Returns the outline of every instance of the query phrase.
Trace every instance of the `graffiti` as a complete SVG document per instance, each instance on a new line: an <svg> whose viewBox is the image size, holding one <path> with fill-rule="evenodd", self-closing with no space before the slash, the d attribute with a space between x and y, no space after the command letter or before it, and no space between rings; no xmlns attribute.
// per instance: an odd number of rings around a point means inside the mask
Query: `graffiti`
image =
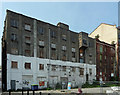
<svg viewBox="0 0 120 95"><path fill-rule="evenodd" d="M43 81L39 81L39 86L44 86L45 84L45 82Z"/></svg>
<svg viewBox="0 0 120 95"><path fill-rule="evenodd" d="M23 84L25 85L29 85L29 81L27 80L23 80Z"/></svg>

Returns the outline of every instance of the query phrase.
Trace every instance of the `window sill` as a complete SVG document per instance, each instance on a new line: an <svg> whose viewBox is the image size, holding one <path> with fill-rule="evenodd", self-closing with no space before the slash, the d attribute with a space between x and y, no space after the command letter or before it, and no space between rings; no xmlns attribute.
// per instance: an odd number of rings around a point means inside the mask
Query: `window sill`
<svg viewBox="0 0 120 95"><path fill-rule="evenodd" d="M30 69L24 69L27 70L32 70Z"/></svg>
<svg viewBox="0 0 120 95"><path fill-rule="evenodd" d="M19 68L10 68L16 70Z"/></svg>
<svg viewBox="0 0 120 95"><path fill-rule="evenodd" d="M31 30L29 30L25 29L25 31L31 32Z"/></svg>

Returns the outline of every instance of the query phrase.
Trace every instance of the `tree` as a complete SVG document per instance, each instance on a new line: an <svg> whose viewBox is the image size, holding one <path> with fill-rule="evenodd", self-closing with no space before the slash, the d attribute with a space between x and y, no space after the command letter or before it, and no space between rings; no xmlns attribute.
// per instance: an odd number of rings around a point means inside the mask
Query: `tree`
<svg viewBox="0 0 120 95"><path fill-rule="evenodd" d="M99 39L99 34L98 34L94 37L97 39Z"/></svg>

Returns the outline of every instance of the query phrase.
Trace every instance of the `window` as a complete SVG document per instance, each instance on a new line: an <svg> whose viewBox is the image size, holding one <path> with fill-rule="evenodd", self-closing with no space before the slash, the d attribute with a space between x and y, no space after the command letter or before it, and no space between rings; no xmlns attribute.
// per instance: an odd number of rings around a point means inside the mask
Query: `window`
<svg viewBox="0 0 120 95"><path fill-rule="evenodd" d="M100 46L100 53L104 52L103 51L103 46Z"/></svg>
<svg viewBox="0 0 120 95"><path fill-rule="evenodd" d="M11 40L13 41L17 41L17 35L15 34L11 34Z"/></svg>
<svg viewBox="0 0 120 95"><path fill-rule="evenodd" d="M52 65L52 71L56 71L56 66L54 65Z"/></svg>
<svg viewBox="0 0 120 95"><path fill-rule="evenodd" d="M25 50L25 56L30 56L31 55L31 51L29 50Z"/></svg>
<svg viewBox="0 0 120 95"><path fill-rule="evenodd" d="M30 49L30 44L28 43L24 44L26 45L26 49Z"/></svg>
<svg viewBox="0 0 120 95"><path fill-rule="evenodd" d="M66 35L62 35L62 40L66 41Z"/></svg>
<svg viewBox="0 0 120 95"><path fill-rule="evenodd" d="M52 30L51 29L50 34L52 38L56 38L56 32Z"/></svg>
<svg viewBox="0 0 120 95"><path fill-rule="evenodd" d="M89 47L91 47L92 46L90 42L89 43Z"/></svg>
<svg viewBox="0 0 120 95"><path fill-rule="evenodd" d="M31 26L29 24L25 24L25 30L26 30L30 31L31 30Z"/></svg>
<svg viewBox="0 0 120 95"><path fill-rule="evenodd" d="M14 19L11 19L11 26L17 28L18 26L18 21Z"/></svg>
<svg viewBox="0 0 120 95"><path fill-rule="evenodd" d="M106 46L104 49L106 53Z"/></svg>
<svg viewBox="0 0 120 95"><path fill-rule="evenodd" d="M89 63L92 64L92 60L90 58Z"/></svg>
<svg viewBox="0 0 120 95"><path fill-rule="evenodd" d="M63 66L62 69L64 71L66 71L66 66Z"/></svg>
<svg viewBox="0 0 120 95"><path fill-rule="evenodd" d="M51 51L51 59L56 59L56 51L57 50L53 49Z"/></svg>
<svg viewBox="0 0 120 95"><path fill-rule="evenodd" d="M106 61L106 57L105 55L105 59Z"/></svg>
<svg viewBox="0 0 120 95"><path fill-rule="evenodd" d="M72 48L72 52L75 52L76 51L75 48Z"/></svg>
<svg viewBox="0 0 120 95"><path fill-rule="evenodd" d="M44 34L44 29L41 27L38 28L38 33L42 35Z"/></svg>
<svg viewBox="0 0 120 95"><path fill-rule="evenodd" d="M85 62L84 61L81 57L80 62L81 63Z"/></svg>
<svg viewBox="0 0 120 95"><path fill-rule="evenodd" d="M84 68L80 68L79 70L80 74L79 76L85 75L84 74Z"/></svg>
<svg viewBox="0 0 120 95"><path fill-rule="evenodd" d="M100 72L100 75L102 75L102 72Z"/></svg>
<svg viewBox="0 0 120 95"><path fill-rule="evenodd" d="M80 53L80 57L84 56L83 55L83 53Z"/></svg>
<svg viewBox="0 0 120 95"><path fill-rule="evenodd" d="M75 39L76 38L72 37L72 42L75 43Z"/></svg>
<svg viewBox="0 0 120 95"><path fill-rule="evenodd" d="M50 45L52 46L50 47L55 49L56 48L56 44L51 43L53 44Z"/></svg>
<svg viewBox="0 0 120 95"><path fill-rule="evenodd" d="M118 41L119 45L120 43L120 38Z"/></svg>
<svg viewBox="0 0 120 95"><path fill-rule="evenodd" d="M100 59L102 62L102 55L100 55Z"/></svg>
<svg viewBox="0 0 120 95"><path fill-rule="evenodd" d="M120 34L119 32L118 37L120 40Z"/></svg>
<svg viewBox="0 0 120 95"><path fill-rule="evenodd" d="M66 46L62 46L62 50L65 51L66 50Z"/></svg>
<svg viewBox="0 0 120 95"><path fill-rule="evenodd" d="M25 69L31 69L31 63L25 63Z"/></svg>
<svg viewBox="0 0 120 95"><path fill-rule="evenodd" d="M14 54L18 54L18 49L16 48L11 48L11 53Z"/></svg>
<svg viewBox="0 0 120 95"><path fill-rule="evenodd" d="M25 36L25 41L26 43L30 43L30 37L26 36Z"/></svg>
<svg viewBox="0 0 120 95"><path fill-rule="evenodd" d="M40 45L39 50L39 56L40 58L44 58L44 47L41 47Z"/></svg>
<svg viewBox="0 0 120 95"><path fill-rule="evenodd" d="M65 61L66 61L66 52L64 50L62 53L62 60Z"/></svg>
<svg viewBox="0 0 120 95"><path fill-rule="evenodd" d="M11 64L11 68L18 68L18 63L16 61L12 61Z"/></svg>
<svg viewBox="0 0 120 95"><path fill-rule="evenodd" d="M113 57L111 57L111 60L113 60Z"/></svg>
<svg viewBox="0 0 120 95"><path fill-rule="evenodd" d="M44 70L44 64L39 64L39 70Z"/></svg>
<svg viewBox="0 0 120 95"><path fill-rule="evenodd" d="M101 68L102 64L100 61L100 66Z"/></svg>
<svg viewBox="0 0 120 95"><path fill-rule="evenodd" d="M92 69L90 67L89 72L89 74L92 75Z"/></svg>
<svg viewBox="0 0 120 95"><path fill-rule="evenodd" d="M92 57L92 53L91 54L90 52L89 57Z"/></svg>
<svg viewBox="0 0 120 95"><path fill-rule="evenodd" d="M73 56L72 61L73 62L77 61L76 60Z"/></svg>
<svg viewBox="0 0 120 95"><path fill-rule="evenodd" d="M39 41L39 45L42 46L44 46L44 41Z"/></svg>
<svg viewBox="0 0 120 95"><path fill-rule="evenodd" d="M87 45L87 42L84 38L83 40L83 44Z"/></svg>
<svg viewBox="0 0 120 95"><path fill-rule="evenodd" d="M72 58L75 58L75 52L72 52Z"/></svg>
<svg viewBox="0 0 120 95"><path fill-rule="evenodd" d="M72 68L72 72L75 72L76 70L76 68L74 67L70 67Z"/></svg>

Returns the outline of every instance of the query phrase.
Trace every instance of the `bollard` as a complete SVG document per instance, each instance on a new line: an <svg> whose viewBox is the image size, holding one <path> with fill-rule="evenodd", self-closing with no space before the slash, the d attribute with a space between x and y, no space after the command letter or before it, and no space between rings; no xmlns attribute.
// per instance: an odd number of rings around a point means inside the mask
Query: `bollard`
<svg viewBox="0 0 120 95"><path fill-rule="evenodd" d="M33 91L33 95L35 95L34 90Z"/></svg>
<svg viewBox="0 0 120 95"><path fill-rule="evenodd" d="M9 89L9 95L11 95L11 91Z"/></svg>
<svg viewBox="0 0 120 95"><path fill-rule="evenodd" d="M23 95L23 88L22 90L22 95Z"/></svg>
<svg viewBox="0 0 120 95"><path fill-rule="evenodd" d="M23 95L23 89L22 91L22 95Z"/></svg>
<svg viewBox="0 0 120 95"><path fill-rule="evenodd" d="M39 94L42 95L41 91Z"/></svg>
<svg viewBox="0 0 120 95"><path fill-rule="evenodd" d="M29 95L29 91L27 91L27 95Z"/></svg>

